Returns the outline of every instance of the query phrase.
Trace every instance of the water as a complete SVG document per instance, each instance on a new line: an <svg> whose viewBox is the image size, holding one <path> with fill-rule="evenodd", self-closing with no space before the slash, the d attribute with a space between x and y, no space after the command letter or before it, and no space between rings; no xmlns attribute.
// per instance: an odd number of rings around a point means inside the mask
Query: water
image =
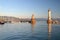
<svg viewBox="0 0 60 40"><path fill-rule="evenodd" d="M13 24L7 23L3 25L0 25L0 40L60 40L60 25L58 24L47 24L46 21L37 21L36 24L24 23L19 23Z"/></svg>

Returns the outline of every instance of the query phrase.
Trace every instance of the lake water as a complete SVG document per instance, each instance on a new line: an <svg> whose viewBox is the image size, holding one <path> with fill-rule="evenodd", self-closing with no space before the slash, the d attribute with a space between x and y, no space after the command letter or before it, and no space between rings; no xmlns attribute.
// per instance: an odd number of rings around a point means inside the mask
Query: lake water
<svg viewBox="0 0 60 40"><path fill-rule="evenodd" d="M60 40L60 24L47 24L46 21L38 21L34 24L26 23L17 23L13 24L7 23L3 25L0 25L0 40Z"/></svg>

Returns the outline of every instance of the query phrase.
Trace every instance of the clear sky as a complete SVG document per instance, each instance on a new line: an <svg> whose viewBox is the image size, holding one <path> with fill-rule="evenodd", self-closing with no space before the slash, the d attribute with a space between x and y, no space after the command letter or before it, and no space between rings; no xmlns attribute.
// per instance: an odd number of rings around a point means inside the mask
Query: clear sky
<svg viewBox="0 0 60 40"><path fill-rule="evenodd" d="M0 15L6 16L10 16L23 17L21 16L26 17L31 17L32 14L35 14L35 17L43 18L47 17L48 13L48 9L50 8L52 12L52 16L55 17L60 17L60 0L0 0Z"/></svg>

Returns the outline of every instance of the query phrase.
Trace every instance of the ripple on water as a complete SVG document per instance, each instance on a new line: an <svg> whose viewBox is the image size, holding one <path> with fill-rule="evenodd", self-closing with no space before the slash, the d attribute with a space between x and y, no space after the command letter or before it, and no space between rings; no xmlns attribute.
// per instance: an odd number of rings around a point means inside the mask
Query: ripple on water
<svg viewBox="0 0 60 40"><path fill-rule="evenodd" d="M33 34L29 35L28 34L26 35L15 35L8 37L2 40L45 40L47 38L42 37L38 35L39 36L31 35Z"/></svg>

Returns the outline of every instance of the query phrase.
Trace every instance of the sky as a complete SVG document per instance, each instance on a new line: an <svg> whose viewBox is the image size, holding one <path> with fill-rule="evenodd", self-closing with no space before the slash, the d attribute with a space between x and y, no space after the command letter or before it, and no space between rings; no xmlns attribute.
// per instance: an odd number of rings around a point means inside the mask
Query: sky
<svg viewBox="0 0 60 40"><path fill-rule="evenodd" d="M60 18L60 0L0 0L0 16L9 16L22 17L31 17L33 13L35 16L35 17L40 18L47 18L48 16L48 10L49 8L52 12L52 17Z"/></svg>

